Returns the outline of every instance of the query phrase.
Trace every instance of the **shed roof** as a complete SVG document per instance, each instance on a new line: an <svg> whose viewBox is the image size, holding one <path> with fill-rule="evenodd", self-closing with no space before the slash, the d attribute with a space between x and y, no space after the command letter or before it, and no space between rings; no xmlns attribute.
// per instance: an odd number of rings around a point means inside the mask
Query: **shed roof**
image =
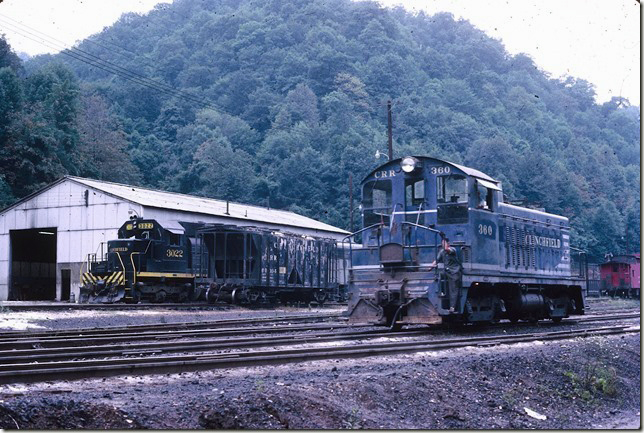
<svg viewBox="0 0 644 433"><path fill-rule="evenodd" d="M21 200L3 211L4 212L50 188L57 184L67 180L95 189L112 196L147 207L166 209L221 217L253 222L258 222L304 228L329 232L349 234L344 230L298 214L293 212L231 202L221 200L163 191L140 187L72 176L66 176Z"/></svg>

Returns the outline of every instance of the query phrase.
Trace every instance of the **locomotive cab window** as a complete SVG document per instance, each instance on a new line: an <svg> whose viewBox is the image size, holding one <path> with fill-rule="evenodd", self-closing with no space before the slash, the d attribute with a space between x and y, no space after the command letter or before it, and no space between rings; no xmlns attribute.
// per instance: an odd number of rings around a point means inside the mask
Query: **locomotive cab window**
<svg viewBox="0 0 644 433"><path fill-rule="evenodd" d="M392 185L390 180L383 180L370 181L364 186L363 193L364 223L365 227L381 222L388 224L391 212L392 196Z"/></svg>
<svg viewBox="0 0 644 433"><path fill-rule="evenodd" d="M405 184L406 206L419 206L423 203L425 196L424 180L406 179Z"/></svg>
<svg viewBox="0 0 644 433"><path fill-rule="evenodd" d="M174 246L179 246L181 242L180 241L180 234L170 233L170 244Z"/></svg>
<svg viewBox="0 0 644 433"><path fill-rule="evenodd" d="M439 176L436 178L437 194L437 222L440 224L446 224L463 223L467 221L468 217L468 201L467 178L462 175L449 175L447 176Z"/></svg>
<svg viewBox="0 0 644 433"><path fill-rule="evenodd" d="M447 176L440 176L436 178L437 182L437 203L467 203L468 194L467 193L467 180L465 176L459 175L451 175Z"/></svg>
<svg viewBox="0 0 644 433"><path fill-rule="evenodd" d="M476 204L477 209L492 210L493 204L493 190L482 185L477 183L476 190L477 188L477 206Z"/></svg>
<svg viewBox="0 0 644 433"><path fill-rule="evenodd" d="M494 197L495 191L501 191L499 187L495 184L491 182L485 180L479 179L475 179L475 189L476 195L475 199L476 203L476 208L486 210L492 211L494 204Z"/></svg>

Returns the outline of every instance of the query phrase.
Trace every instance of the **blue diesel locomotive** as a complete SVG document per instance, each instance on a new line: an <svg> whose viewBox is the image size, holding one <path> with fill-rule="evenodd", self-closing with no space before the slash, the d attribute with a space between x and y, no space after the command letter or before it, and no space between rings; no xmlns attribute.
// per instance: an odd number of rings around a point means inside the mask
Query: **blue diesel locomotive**
<svg viewBox="0 0 644 433"><path fill-rule="evenodd" d="M350 261L349 275L349 322L387 325L393 328L408 324L437 324L447 322L484 322L550 319L557 322L570 314L584 314L584 254L570 247L570 228L567 218L537 210L517 206L504 202L501 183L477 170L430 157L407 157L390 161L371 172L361 183L363 228L350 236ZM457 281L455 308L450 309L448 276L442 263L435 264L443 238L448 238L462 270Z"/></svg>

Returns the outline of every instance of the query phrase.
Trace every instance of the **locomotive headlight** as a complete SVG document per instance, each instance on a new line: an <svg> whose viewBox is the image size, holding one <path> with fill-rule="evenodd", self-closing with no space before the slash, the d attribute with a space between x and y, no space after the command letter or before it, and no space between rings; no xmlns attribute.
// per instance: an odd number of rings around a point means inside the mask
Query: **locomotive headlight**
<svg viewBox="0 0 644 433"><path fill-rule="evenodd" d="M401 166L402 170L406 173L410 173L415 170L415 169L417 165L417 161L415 158L411 157L404 157L401 163Z"/></svg>

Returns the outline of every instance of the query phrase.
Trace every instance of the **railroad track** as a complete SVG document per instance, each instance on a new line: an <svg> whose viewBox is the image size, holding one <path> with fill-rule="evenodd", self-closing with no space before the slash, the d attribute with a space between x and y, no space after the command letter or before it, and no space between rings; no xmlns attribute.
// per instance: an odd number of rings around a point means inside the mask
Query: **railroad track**
<svg viewBox="0 0 644 433"><path fill-rule="evenodd" d="M118 304L97 304L66 302L36 302L14 301L3 301L0 305L4 308L14 311L54 310L125 310L148 309L226 309L235 307L230 304L210 304L205 302L195 303L151 303L129 304L122 303Z"/></svg>
<svg viewBox="0 0 644 433"><path fill-rule="evenodd" d="M134 375L168 373L287 363L329 359L376 356L450 349L475 346L482 347L536 341L547 341L595 336L606 336L640 332L639 326L622 325L614 326L560 331L474 337L462 337L433 340L424 340L376 342L327 347L311 347L276 350L246 351L189 354L169 356L165 355L129 358L50 361L38 363L12 363L0 365L0 383L27 383L51 380L73 379L122 375ZM396 333L391 336L400 336Z"/></svg>
<svg viewBox="0 0 644 433"><path fill-rule="evenodd" d="M270 318L264 318L156 325L142 325L129 327L107 328L92 328L72 330L40 332L12 332L0 334L0 359L5 351L17 355L16 350L32 351L57 348L75 353L80 353L74 348L83 347L93 348L103 345L120 345L123 349L145 347L156 348L168 348L170 340L187 339L206 339L235 337L235 341L249 342L253 340L259 341L258 335L267 334L303 333L308 332L332 331L336 332L348 329L355 329L360 327L344 324L345 318L339 315L323 315ZM639 318L640 314L628 313L628 314L581 317L565 320L561 324L573 324L600 321L619 320ZM450 329L446 326L422 327L402 332L429 332ZM487 327L503 327L534 326L534 323L524 322L510 325L505 321ZM374 333L381 334L389 333L387 328L378 328ZM559 326L550 322L541 322L536 326ZM272 326L246 326L251 324L272 324ZM336 321L329 323L314 323L325 322L330 319ZM468 330L467 326L455 329ZM302 321L305 325L293 325ZM282 342L283 338L273 340ZM287 321L290 324L279 324ZM247 336L254 338L242 338ZM369 333L373 331L363 331Z"/></svg>
<svg viewBox="0 0 644 433"><path fill-rule="evenodd" d="M277 347L291 344L360 339L388 336L402 337L424 335L437 331L444 331L447 327L417 327L391 334L387 328L365 329L340 323L332 324L310 324L303 326L279 326L237 329L231 328L208 330L175 330L165 333L140 333L136 335L112 333L93 335L81 333L63 338L59 336L35 338L31 337L0 340L0 364L27 362L45 362L66 359L119 356L148 355L164 353L190 352L210 350L224 350L270 346ZM605 320L615 320L639 318L639 315L630 314L626 315L603 317L587 317L567 321L563 324L573 324ZM470 332L481 328L456 328L457 332ZM504 323L487 328L492 329L509 325ZM558 325L547 322L540 325L553 327ZM515 324L508 328L520 326Z"/></svg>
<svg viewBox="0 0 644 433"><path fill-rule="evenodd" d="M209 321L165 323L121 326L112 327L64 329L58 330L0 331L0 342L8 338L24 338L84 335L84 336L114 334L125 334L129 333L134 334L151 331L164 332L183 330L212 329L228 326L245 326L258 324L311 322L330 320L345 320L342 314L303 315L281 316L235 319L228 319Z"/></svg>
<svg viewBox="0 0 644 433"><path fill-rule="evenodd" d="M238 305L226 303L217 303L213 304L204 302L192 303L149 303L127 304L123 303L111 304L92 304L68 302L36 302L14 301L1 301L0 306L12 311L64 310L122 310L157 309L188 310L192 309L199 310L227 310L238 308ZM317 308L323 309L340 307L348 305L347 303L333 302L328 302L321 305L312 304ZM253 309L257 309L275 306L274 304L264 305L244 305L244 308ZM309 303L301 303L301 308L305 308Z"/></svg>

